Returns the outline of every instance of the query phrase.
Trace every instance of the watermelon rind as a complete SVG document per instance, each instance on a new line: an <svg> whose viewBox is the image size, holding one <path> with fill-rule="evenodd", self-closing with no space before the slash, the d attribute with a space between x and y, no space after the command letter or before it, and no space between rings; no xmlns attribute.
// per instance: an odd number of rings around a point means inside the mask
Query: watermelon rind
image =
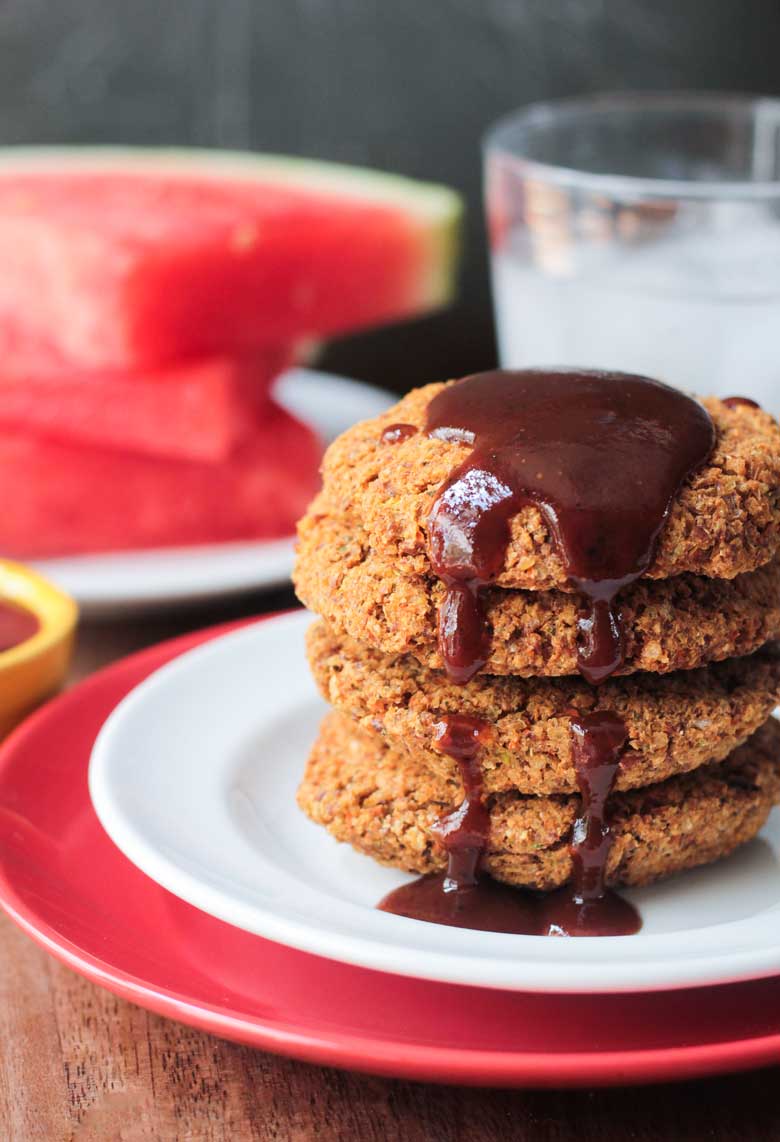
<svg viewBox="0 0 780 1142"><path fill-rule="evenodd" d="M109 145L87 146L42 146L0 146L0 177L30 173L71 174L121 173L248 182L274 182L342 199L352 196L357 201L397 208L419 224L426 247L417 301L422 305L435 307L446 304L453 295L459 250L459 232L463 209L461 196L449 187L376 170L321 160L274 154L201 148L133 147Z"/></svg>

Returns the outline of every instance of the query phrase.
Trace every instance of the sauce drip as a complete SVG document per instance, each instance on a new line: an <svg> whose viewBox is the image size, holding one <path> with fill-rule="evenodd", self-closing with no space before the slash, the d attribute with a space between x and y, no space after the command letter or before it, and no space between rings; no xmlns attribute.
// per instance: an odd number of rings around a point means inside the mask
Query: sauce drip
<svg viewBox="0 0 780 1142"><path fill-rule="evenodd" d="M0 652L9 650L28 640L38 632L40 625L38 618L33 612L26 608L0 600Z"/></svg>
<svg viewBox="0 0 780 1142"><path fill-rule="evenodd" d="M638 912L627 902L605 886L606 864L611 844L610 830L607 815L607 801L613 787L627 739L627 730L622 719L611 711L597 711L585 716L572 718L576 775L582 798L582 811L574 826L571 847L573 866L572 883L544 898L541 908L543 934L568 936L627 935L639 930L641 922Z"/></svg>
<svg viewBox="0 0 780 1142"><path fill-rule="evenodd" d="M489 727L477 717L460 714L447 716L437 723L434 743L436 748L457 762L465 795L459 807L439 820L435 828L448 854L448 868L444 884L445 891L456 891L475 887L478 881L478 866L489 835L490 817L484 802L479 750Z"/></svg>
<svg viewBox="0 0 780 1142"><path fill-rule="evenodd" d="M489 728L481 719L467 715L447 715L436 725L435 747L457 762L464 790L464 797L459 807L440 819L435 828L447 850L448 864L446 872L424 876L392 892L381 901L378 909L414 919L456 927L517 934L528 934L537 930L537 897L498 883L485 874L479 874L479 864L488 840L490 822L489 813L484 803L479 752Z"/></svg>
<svg viewBox="0 0 780 1142"><path fill-rule="evenodd" d="M755 401L750 398L739 396L733 396L729 397L723 398L722 403L732 409L740 406L744 406L756 409L760 409L761 406Z"/></svg>
<svg viewBox="0 0 780 1142"><path fill-rule="evenodd" d="M477 751L488 727L477 719L453 714L439 724L438 747L458 762L466 796L459 808L440 820L437 829L448 851L448 867L445 873L423 876L389 894L379 905L380 910L414 919L468 929L527 935L593 936L634 934L642 924L639 915L627 901L605 887L604 874L610 839L605 809L626 740L626 728L617 714L598 712L573 720L576 771L583 799L582 813L575 825L572 839L573 883L548 895L506 886L478 871L489 833L489 814L482 799L482 780Z"/></svg>
<svg viewBox="0 0 780 1142"><path fill-rule="evenodd" d="M383 444L393 444L402 442L417 433L417 429L414 425L402 423L390 424L383 432L380 439Z"/></svg>
<svg viewBox="0 0 780 1142"><path fill-rule="evenodd" d="M428 408L426 431L433 436L470 445L471 452L440 490L429 518L429 556L433 570L447 587L439 615L439 647L448 673L453 680L464 685L485 665L490 655L491 633L484 606L484 589L503 569L513 516L525 505L536 505L545 518L571 584L586 600L578 630L578 669L591 685L599 684L623 665L625 639L618 599L620 591L641 576L651 564L659 534L680 485L709 457L716 436L706 409L682 393L650 379L617 373L528 370L477 374L439 392ZM489 813L483 799L479 750L489 727L467 715L450 715L438 724L436 746L458 763L464 790L462 805L440 820L436 829L448 853L447 873L425 876L391 893L378 906L384 911L451 926L520 934L572 936L628 935L638 931L642 921L631 905L606 887L606 866L611 842L607 805L627 739L624 721L612 711L599 711L583 716L573 713L574 762L583 805L571 835L572 883L548 895L508 888L478 871L489 836ZM385 433L401 440L412 426L392 425Z"/></svg>
<svg viewBox="0 0 780 1142"><path fill-rule="evenodd" d="M617 594L646 571L653 559L656 541L679 486L709 457L715 438L712 421L704 408L688 396L657 381L626 374L568 370L498 371L473 375L439 392L428 408L426 430L432 436L468 444L472 450L439 492L429 518L429 554L433 570L447 588L439 615L439 644L448 674L456 682L465 683L484 666L490 652L490 631L485 616L483 589L500 573L505 559L511 518L525 505L536 505L547 521L570 583L587 602L579 623L578 668L589 683L598 684L622 666L625 646Z"/></svg>

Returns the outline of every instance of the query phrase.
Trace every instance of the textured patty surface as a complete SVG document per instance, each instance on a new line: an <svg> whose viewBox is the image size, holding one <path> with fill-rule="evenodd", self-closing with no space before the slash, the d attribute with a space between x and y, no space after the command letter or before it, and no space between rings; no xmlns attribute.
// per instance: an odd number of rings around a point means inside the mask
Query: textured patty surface
<svg viewBox="0 0 780 1142"><path fill-rule="evenodd" d="M363 527L328 512L320 501L301 522L295 582L300 599L338 631L388 655L411 653L425 666L443 668L437 646L437 614L444 588L432 575L400 572L399 560L375 552ZM619 597L626 634L624 674L639 671L661 673L698 667L709 662L750 653L780 634L780 557L773 562L731 580L684 574L670 579L637 581ZM487 591L487 615L493 629L492 651L483 673L556 676L576 673L577 623L582 601L577 595L556 591L529 591L492 588Z"/></svg>
<svg viewBox="0 0 780 1142"><path fill-rule="evenodd" d="M483 781L490 792L513 789L536 794L577 792L572 747L571 716L602 709L617 712L624 720L630 737L615 784L618 790L646 785L724 758L764 723L780 699L780 658L761 653L692 671L614 679L594 690L577 677L528 679L481 675L463 687L452 683L442 673L420 665L412 655L390 658L335 633L321 620L311 625L307 637L308 655L313 674L325 699L368 729L383 733L392 747L406 751L418 764L443 777L456 777L455 763L435 750L436 725L445 714L466 713L483 719L490 728L482 759Z"/></svg>
<svg viewBox="0 0 780 1142"><path fill-rule="evenodd" d="M662 532L649 576L663 578L687 573L727 579L770 561L780 544L780 428L770 415L743 405L731 409L713 398L704 401L717 429L717 442L711 458L681 489ZM398 573L426 574L429 570L427 554L427 519L438 490L468 454L468 445L428 437L424 431L427 406L444 385L432 384L411 392L382 416L360 423L341 435L330 447L324 460L324 500L330 513L348 517L364 527L372 550L397 563ZM567 589L566 576L545 520L537 508L527 507L514 518L504 570L496 582L501 586L538 590L552 588ZM397 443L382 443L383 430L396 422L422 430Z"/></svg>
<svg viewBox="0 0 780 1142"><path fill-rule="evenodd" d="M613 884L640 885L723 857L756 835L780 793L780 725L772 718L724 762L649 787L615 794L611 803L613 842L607 865L608 881ZM461 801L460 783L421 769L403 752L390 750L381 737L334 711L325 719L297 796L302 809L337 838L383 863L420 873L434 872L446 866L446 857L434 830L435 821ZM508 883L548 890L567 882L572 872L568 843L580 800L574 796L536 797L507 792L489 794L490 836L483 864L494 877Z"/></svg>

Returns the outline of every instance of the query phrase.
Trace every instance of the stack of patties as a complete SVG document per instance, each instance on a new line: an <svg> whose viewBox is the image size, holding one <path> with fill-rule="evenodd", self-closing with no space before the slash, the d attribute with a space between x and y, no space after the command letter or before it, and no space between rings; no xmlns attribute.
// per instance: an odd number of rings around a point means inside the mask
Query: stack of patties
<svg viewBox="0 0 780 1142"><path fill-rule="evenodd" d="M770 717L780 695L780 666L771 643L780 635L780 431L772 417L745 402L704 401L714 426L714 447L676 493L643 576L619 593L622 663L600 686L591 685L577 672L583 601L562 563L560 547L543 511L527 502L511 517L502 567L483 591L485 616L491 635L486 661L465 684L448 678L437 632L446 585L433 571L429 536L432 507L471 451L469 440L430 434L430 404L446 387L437 383L411 393L381 417L357 425L331 445L324 462L324 488L302 521L295 582L301 600L320 616L308 634L309 661L320 689L332 706L311 755L299 793L299 806L340 840L386 864L420 873L437 872L448 864L440 823L465 796L457 764L441 747L441 726L448 717L468 715L484 726L478 757L489 827L480 866L500 881L547 891L568 882L572 874L571 831L581 811L573 723L601 710L621 718L627 735L608 804L611 839L605 871L609 884L639 885L720 858L756 835L780 793L780 726Z"/></svg>

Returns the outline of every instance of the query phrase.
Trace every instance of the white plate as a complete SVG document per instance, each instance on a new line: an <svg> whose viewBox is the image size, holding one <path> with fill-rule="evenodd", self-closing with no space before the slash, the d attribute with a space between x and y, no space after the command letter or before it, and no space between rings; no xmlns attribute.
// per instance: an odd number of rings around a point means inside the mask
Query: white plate
<svg viewBox="0 0 780 1142"><path fill-rule="evenodd" d="M466 984L535 991L635 991L719 983L780 973L780 817L776 812L762 837L725 862L628 895L641 910L645 926L637 936L569 940L482 933L420 923L374 910L381 896L408 878L353 852L306 819L295 804L295 791L324 706L316 693L304 659L303 634L311 616L299 612L251 626L195 649L153 674L115 709L97 739L90 766L90 792L100 821L123 853L150 877L181 898L224 921L279 942L331 958L396 973Z"/></svg>
<svg viewBox="0 0 780 1142"><path fill-rule="evenodd" d="M291 573L293 553L293 538L274 540L87 555L38 561L33 565L77 600L84 616L101 617L183 603L285 584ZM289 410L314 427L327 443L355 422L378 415L398 398L375 386L308 369L292 369L283 375L275 387L275 397Z"/></svg>

